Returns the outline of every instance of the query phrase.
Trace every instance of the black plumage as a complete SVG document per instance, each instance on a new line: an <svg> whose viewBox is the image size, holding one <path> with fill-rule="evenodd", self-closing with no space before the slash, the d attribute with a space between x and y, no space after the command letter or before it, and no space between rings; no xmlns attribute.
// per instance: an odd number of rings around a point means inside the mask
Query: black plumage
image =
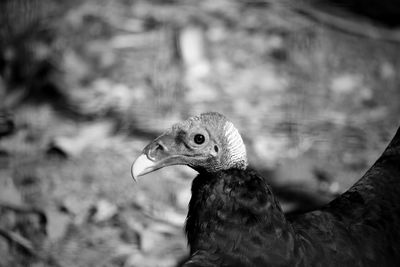
<svg viewBox="0 0 400 267"><path fill-rule="evenodd" d="M183 266L400 266L400 129L396 134L389 146L383 154L364 176L344 194L320 209L293 217L286 218L265 179L247 167L247 159L240 136L224 116L216 113L207 113L178 124L147 146L144 150L145 156L141 156L134 165L132 169L134 176L142 175L168 165L179 164L189 165L200 173L193 181L192 192L187 219L186 230L190 251L190 258ZM204 135L204 143L193 143L194 136L199 134Z"/></svg>

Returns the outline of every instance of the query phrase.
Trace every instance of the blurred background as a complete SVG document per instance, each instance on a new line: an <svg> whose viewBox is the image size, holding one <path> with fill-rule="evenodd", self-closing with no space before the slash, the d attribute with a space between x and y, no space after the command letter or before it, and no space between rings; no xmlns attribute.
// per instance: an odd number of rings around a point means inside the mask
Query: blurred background
<svg viewBox="0 0 400 267"><path fill-rule="evenodd" d="M239 0L167 0L113 0L55 1L47 0L2 0L0 4L0 266L84 266L163 267L178 266L188 252L183 229L194 171L184 167L170 167L148 175L135 183L130 176L130 166L146 144L176 122L205 111L218 111L229 117L243 135L251 165L269 180L286 213L295 214L323 205L350 187L376 160L400 124L400 4L395 0L344 0Z"/></svg>

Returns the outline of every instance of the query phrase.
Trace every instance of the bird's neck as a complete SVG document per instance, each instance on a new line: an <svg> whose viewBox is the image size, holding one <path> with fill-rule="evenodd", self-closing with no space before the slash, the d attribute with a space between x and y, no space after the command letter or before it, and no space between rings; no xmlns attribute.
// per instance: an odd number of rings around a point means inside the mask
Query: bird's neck
<svg viewBox="0 0 400 267"><path fill-rule="evenodd" d="M231 259L238 259L243 266L255 266L253 261L255 257L261 264L276 263L288 264L295 254L295 236L292 226L287 222L281 209L265 180L252 171L234 169L215 173L202 173L193 180L192 191L192 196L189 206L186 228L188 240L192 253L201 251L209 253L220 253L224 257ZM255 252L263 250L262 257Z"/></svg>

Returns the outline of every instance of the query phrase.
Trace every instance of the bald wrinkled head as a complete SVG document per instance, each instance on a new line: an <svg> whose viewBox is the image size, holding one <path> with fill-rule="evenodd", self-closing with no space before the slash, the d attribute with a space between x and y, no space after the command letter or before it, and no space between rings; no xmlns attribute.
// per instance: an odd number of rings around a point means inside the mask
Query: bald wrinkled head
<svg viewBox="0 0 400 267"><path fill-rule="evenodd" d="M132 173L134 177L140 176L166 166L173 165L187 165L200 172L202 171L213 172L234 168L243 169L247 168L247 161L246 150L242 138L232 123L226 119L226 117L218 113L210 112L193 117L174 125L167 131L144 148L143 153L135 162L132 167Z"/></svg>

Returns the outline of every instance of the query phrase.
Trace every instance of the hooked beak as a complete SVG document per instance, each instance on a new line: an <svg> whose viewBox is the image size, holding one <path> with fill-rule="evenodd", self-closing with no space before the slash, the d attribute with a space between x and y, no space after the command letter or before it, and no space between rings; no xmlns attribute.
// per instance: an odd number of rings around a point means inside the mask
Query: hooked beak
<svg viewBox="0 0 400 267"><path fill-rule="evenodd" d="M164 167L172 165L186 164L186 162L183 155L177 151L176 152L175 146L176 148L175 141L173 135L166 133L157 138L144 148L143 152L135 161L132 165L131 170L131 174L134 180L139 177Z"/></svg>
<svg viewBox="0 0 400 267"><path fill-rule="evenodd" d="M141 154L133 163L131 167L131 174L133 179L136 180L137 177L144 175L151 172L155 170L156 164L154 161L149 160L146 154Z"/></svg>

